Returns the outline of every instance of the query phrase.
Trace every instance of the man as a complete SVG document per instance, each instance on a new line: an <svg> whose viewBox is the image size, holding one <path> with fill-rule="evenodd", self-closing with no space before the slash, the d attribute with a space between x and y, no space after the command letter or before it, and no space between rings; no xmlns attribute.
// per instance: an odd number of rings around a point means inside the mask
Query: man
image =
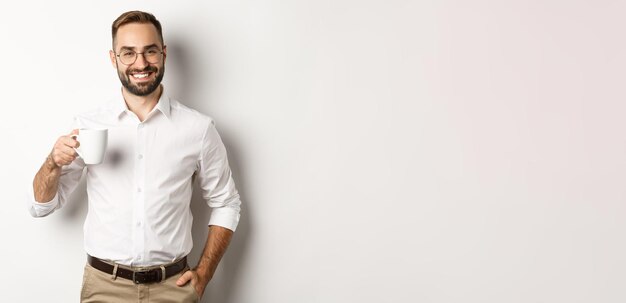
<svg viewBox="0 0 626 303"><path fill-rule="evenodd" d="M110 59L122 83L121 94L117 99L95 110L75 117L73 131L57 140L51 152L34 178L30 213L36 217L43 217L62 207L78 183L84 169L87 180L88 212L84 227L85 247L88 257L83 280L81 302L197 302L202 296L206 285L210 281L239 221L240 200L232 178L225 149L212 119L169 98L161 85L167 53L160 22L151 14L138 11L129 11L117 18L112 25L113 48L110 52ZM213 209L209 222L209 234L201 259L195 268L189 269L185 258L192 248L190 201L194 179L198 180L204 198ZM108 144L103 163L87 166L74 150L81 144L75 138L81 128L107 128L109 133Z"/></svg>

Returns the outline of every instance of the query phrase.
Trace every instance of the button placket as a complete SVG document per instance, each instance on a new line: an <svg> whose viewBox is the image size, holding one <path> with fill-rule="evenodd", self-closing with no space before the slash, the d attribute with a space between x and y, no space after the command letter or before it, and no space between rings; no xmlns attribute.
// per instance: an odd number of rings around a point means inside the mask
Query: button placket
<svg viewBox="0 0 626 303"><path fill-rule="evenodd" d="M137 237L134 247L135 246L136 257L138 261L142 260L145 250L143 238L145 238L143 224L144 220L145 194L145 165L144 161L135 161L135 182L136 186L135 190L134 213L135 228ZM145 150L146 134L146 128L143 122L137 125L136 149L137 155L143 155ZM144 156L138 157L140 159Z"/></svg>

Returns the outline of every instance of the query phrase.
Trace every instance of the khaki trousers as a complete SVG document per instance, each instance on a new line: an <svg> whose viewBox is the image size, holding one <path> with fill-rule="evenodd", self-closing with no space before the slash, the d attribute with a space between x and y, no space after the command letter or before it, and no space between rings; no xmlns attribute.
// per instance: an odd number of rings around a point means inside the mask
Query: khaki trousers
<svg viewBox="0 0 626 303"><path fill-rule="evenodd" d="M84 271L83 282L81 294L81 302L88 303L135 302L140 303L191 302L195 303L200 301L198 295L190 281L184 286L180 287L175 284L177 280L186 270L161 282L144 284L135 284L130 280L118 277L114 279L113 275L105 273L92 267L92 266L86 263Z"/></svg>

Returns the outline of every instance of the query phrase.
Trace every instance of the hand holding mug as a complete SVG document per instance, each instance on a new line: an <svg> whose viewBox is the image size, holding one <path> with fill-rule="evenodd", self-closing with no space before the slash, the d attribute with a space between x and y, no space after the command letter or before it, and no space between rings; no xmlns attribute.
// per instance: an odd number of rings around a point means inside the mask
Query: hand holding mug
<svg viewBox="0 0 626 303"><path fill-rule="evenodd" d="M108 139L108 129L74 129L69 135L60 137L57 141L51 154L51 158L57 167L60 167L71 164L79 155L82 158L85 164L99 164L103 161Z"/></svg>
<svg viewBox="0 0 626 303"><path fill-rule="evenodd" d="M63 136L59 137L55 143L54 147L49 156L53 163L58 167L60 167L71 164L76 158L78 155L74 148L79 148L80 144L73 136L79 133L79 129L74 129L70 134Z"/></svg>

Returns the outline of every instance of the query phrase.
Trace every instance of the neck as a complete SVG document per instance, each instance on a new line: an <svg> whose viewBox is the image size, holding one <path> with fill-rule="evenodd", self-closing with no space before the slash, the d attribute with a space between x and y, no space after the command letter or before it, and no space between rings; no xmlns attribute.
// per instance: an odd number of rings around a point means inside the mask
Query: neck
<svg viewBox="0 0 626 303"><path fill-rule="evenodd" d="M148 95L144 96L138 96L128 92L126 88L122 86L122 94L129 110L133 112L139 119L139 120L143 122L147 116L154 108L157 104L163 89L161 84L156 90Z"/></svg>

